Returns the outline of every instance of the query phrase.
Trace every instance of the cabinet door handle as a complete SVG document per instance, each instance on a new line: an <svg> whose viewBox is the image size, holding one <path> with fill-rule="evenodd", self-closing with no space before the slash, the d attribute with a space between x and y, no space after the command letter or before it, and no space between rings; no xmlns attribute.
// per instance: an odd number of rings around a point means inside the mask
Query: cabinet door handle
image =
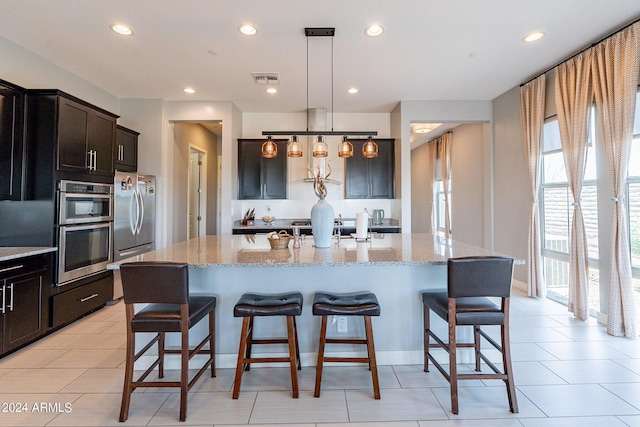
<svg viewBox="0 0 640 427"><path fill-rule="evenodd" d="M18 265L9 267L1 269L0 268L0 273L21 269L25 266L23 265Z"/></svg>
<svg viewBox="0 0 640 427"><path fill-rule="evenodd" d="M80 299L80 302L85 302L99 296L98 292L87 297Z"/></svg>
<svg viewBox="0 0 640 427"><path fill-rule="evenodd" d="M10 291L10 298L9 307L9 311L13 311L14 299L14 285L13 283L9 285Z"/></svg>
<svg viewBox="0 0 640 427"><path fill-rule="evenodd" d="M119 148L118 159L120 161L124 161L124 147L121 143L118 147Z"/></svg>
<svg viewBox="0 0 640 427"><path fill-rule="evenodd" d="M96 171L97 169L97 151L95 150L93 150L94 161L93 164L93 170Z"/></svg>
<svg viewBox="0 0 640 427"><path fill-rule="evenodd" d="M6 299L6 288L4 284L2 287L2 304L1 313L3 314L5 313Z"/></svg>

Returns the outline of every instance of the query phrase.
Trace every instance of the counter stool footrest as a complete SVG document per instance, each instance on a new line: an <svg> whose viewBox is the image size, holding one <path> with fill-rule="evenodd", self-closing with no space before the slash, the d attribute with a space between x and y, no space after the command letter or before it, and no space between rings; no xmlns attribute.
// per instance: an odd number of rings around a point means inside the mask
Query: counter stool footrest
<svg viewBox="0 0 640 427"><path fill-rule="evenodd" d="M360 363L364 363L369 364L371 359L367 358L361 358L341 357L324 357L322 362L339 362Z"/></svg>
<svg viewBox="0 0 640 427"><path fill-rule="evenodd" d="M330 338L326 338L324 343L341 344L367 344L367 340L363 339L344 339Z"/></svg>

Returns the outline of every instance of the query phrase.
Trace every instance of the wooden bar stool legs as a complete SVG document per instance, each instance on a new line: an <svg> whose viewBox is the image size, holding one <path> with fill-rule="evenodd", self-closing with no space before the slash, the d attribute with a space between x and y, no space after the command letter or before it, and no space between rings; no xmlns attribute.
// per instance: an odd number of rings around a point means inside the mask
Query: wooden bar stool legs
<svg viewBox="0 0 640 427"><path fill-rule="evenodd" d="M296 399L299 395L297 372L301 367L296 321L295 316L301 315L302 305L302 295L298 292L293 293L273 295L243 294L234 308L234 316L243 318L232 398L237 400L240 390L243 371L249 371L251 363L265 363L284 362L289 363L292 387L292 396ZM255 316L286 316L287 338L279 338L255 339L253 333ZM288 357L252 357L253 344L287 344L288 350Z"/></svg>
<svg viewBox="0 0 640 427"><path fill-rule="evenodd" d="M316 373L314 397L320 397L323 366L324 362L340 362L367 363L371 372L375 400L380 398L380 393L371 317L380 315L380 307L374 294L370 293L350 295L338 295L318 292L315 296L313 306L313 314L322 316ZM364 320L365 332L365 339L343 338L326 338L328 315L355 316L362 316ZM367 345L367 357L325 357L326 344L354 344Z"/></svg>

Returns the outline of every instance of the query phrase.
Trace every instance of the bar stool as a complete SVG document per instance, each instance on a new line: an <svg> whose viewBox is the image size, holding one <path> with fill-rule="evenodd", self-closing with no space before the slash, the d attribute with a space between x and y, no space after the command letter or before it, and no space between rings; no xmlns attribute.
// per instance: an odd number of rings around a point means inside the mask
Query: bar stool
<svg viewBox="0 0 640 427"><path fill-rule="evenodd" d="M424 319L424 371L429 372L429 359L450 383L451 405L453 414L458 414L458 380L475 379L498 379L505 382L510 409L512 413L518 413L518 408L510 352L509 325L509 305L512 277L513 259L505 257L488 256L484 257L472 257L452 258L448 260L448 290L422 291ZM475 355L475 369L477 373L461 374L457 372L456 348L473 348ZM437 337L430 326L430 310L448 323L448 343ZM502 354L503 370L498 369L481 351L481 336ZM472 326L474 330L474 342L456 342L456 327L462 325ZM442 348L449 354L449 373L438 363L431 352L431 348ZM497 342L481 329L481 325L500 325L501 343ZM481 373L481 359L489 366L494 373ZM499 305L489 298L499 298ZM430 342L431 337L435 342Z"/></svg>
<svg viewBox="0 0 640 427"><path fill-rule="evenodd" d="M320 397L320 392L323 366L324 362L342 362L367 363L371 372L375 399L380 399L380 394L371 317L380 315L380 307L375 293L339 294L341 295L324 292L317 292L314 298L312 310L314 315L322 316L316 373L314 397ZM365 328L365 339L343 338L326 338L328 315L349 316L363 316ZM367 346L367 357L324 357L325 344L361 344Z"/></svg>
<svg viewBox="0 0 640 427"><path fill-rule="evenodd" d="M187 264L151 262L133 262L120 265L126 315L127 337L126 364L122 401L119 421L124 422L128 418L131 395L137 387L180 387L180 421L186 421L187 403L187 393L209 366L211 367L211 376L215 378L215 309L217 301L215 296L189 296L188 269ZM164 377L164 354L181 354L181 373L179 382L157 381L143 381L157 366L159 379ZM158 344L158 356L148 369L134 382L133 375L135 361L156 343ZM189 350L189 329L208 315L208 335L193 349ZM195 354L205 354L209 357L192 379L188 381L189 361ZM165 349L165 336L166 332L179 332L181 336L181 349ZM136 354L135 349L135 333L156 333L155 337ZM138 303L148 303L145 307L134 314L134 306ZM203 348L208 341L209 349Z"/></svg>
<svg viewBox="0 0 640 427"><path fill-rule="evenodd" d="M263 295L265 294L246 293L242 295L234 307L234 317L243 317L243 321L240 340L234 386L232 398L237 399L239 395L243 371L249 371L251 363L265 363L288 362L290 366L293 398L298 398L298 385L296 368L301 369L296 322L295 317L301 315L303 300L302 294L297 292L288 293ZM253 335L254 316L286 316L287 330L287 338L254 339ZM252 346L262 344L284 344L288 344L289 357L263 357L257 358L251 357Z"/></svg>

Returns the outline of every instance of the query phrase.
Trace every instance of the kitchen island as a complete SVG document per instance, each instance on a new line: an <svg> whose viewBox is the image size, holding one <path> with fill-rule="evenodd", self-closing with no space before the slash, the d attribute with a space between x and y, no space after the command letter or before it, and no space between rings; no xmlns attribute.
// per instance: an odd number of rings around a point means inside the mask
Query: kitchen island
<svg viewBox="0 0 640 427"><path fill-rule="evenodd" d="M216 320L218 367L235 367L241 324L241 319L233 317L233 307L243 292L271 293L301 291L304 297L303 313L297 320L302 364L314 367L319 335L320 318L311 314L311 302L316 291L344 292L369 291L376 293L381 306L381 316L372 319L378 364L416 364L422 362L422 305L420 293L423 289L446 288L446 266L448 257L492 255L492 251L426 234L374 234L369 241L361 242L351 238L334 239L329 249L315 249L312 236L305 237L300 248L292 249L293 240L286 249L271 249L265 234L207 236L193 239L147 253L120 263L137 260L179 262L189 264L190 293L199 294L212 294L218 297ZM273 336L285 331L285 321L279 318L261 318L256 321L256 336ZM329 333L350 336L363 333L362 319L355 317L347 319L347 332L337 332L337 321L330 322ZM262 351L286 352L284 346L269 346ZM199 334L205 334L206 325L202 324L192 330ZM345 345L340 352L355 352L356 347ZM178 344L178 337L170 337L168 342ZM108 267L117 271L118 262ZM177 367L177 359L167 365ZM442 332L446 331L446 325L442 322Z"/></svg>

